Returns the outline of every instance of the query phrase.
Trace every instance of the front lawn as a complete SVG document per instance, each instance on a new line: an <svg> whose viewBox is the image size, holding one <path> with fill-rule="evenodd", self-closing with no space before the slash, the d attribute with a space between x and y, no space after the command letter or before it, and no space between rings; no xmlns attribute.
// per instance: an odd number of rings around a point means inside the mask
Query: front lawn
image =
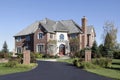
<svg viewBox="0 0 120 80"><path fill-rule="evenodd" d="M118 80L119 79L120 80L120 59L113 59L112 61L112 65L110 69L105 68L95 69L85 69L90 72L91 72L104 76L116 79Z"/></svg>
<svg viewBox="0 0 120 80"><path fill-rule="evenodd" d="M112 78L116 79L120 79L120 71L119 70L109 69L101 68L99 69L85 69L89 72L90 72L100 75Z"/></svg>
<svg viewBox="0 0 120 80"><path fill-rule="evenodd" d="M95 69L83 69L85 70L89 72L90 72L100 75L112 78L119 80L120 80L120 59L113 59L112 62L112 64L111 68L107 69L109 68L101 68L99 67ZM74 59L68 59L64 60L57 60L60 62L66 62L72 64Z"/></svg>
<svg viewBox="0 0 120 80"><path fill-rule="evenodd" d="M12 73L23 72L28 71L32 69L38 65L34 63L33 63L29 65L18 64L17 66L12 68L11 67L7 67L3 66L6 65L4 63L0 63L0 75L11 74Z"/></svg>
<svg viewBox="0 0 120 80"><path fill-rule="evenodd" d="M75 59L76 58L72 58L70 59L57 59L58 62L65 62L71 64L73 64L73 62Z"/></svg>

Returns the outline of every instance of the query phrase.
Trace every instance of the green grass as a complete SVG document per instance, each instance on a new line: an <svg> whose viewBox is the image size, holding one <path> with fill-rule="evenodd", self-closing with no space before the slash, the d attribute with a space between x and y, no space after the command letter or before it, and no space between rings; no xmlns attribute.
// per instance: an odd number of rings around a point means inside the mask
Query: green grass
<svg viewBox="0 0 120 80"><path fill-rule="evenodd" d="M87 71L100 75L112 78L116 79L120 79L120 71L111 69L99 68L101 69L86 69Z"/></svg>
<svg viewBox="0 0 120 80"><path fill-rule="evenodd" d="M112 61L112 65L110 69L105 68L101 68L99 67L95 69L85 69L86 71L94 73L100 75L104 76L115 79L120 80L120 59L113 59ZM64 59L66 60L59 59L61 60L58 59L59 62L66 62L72 64L72 63L74 59Z"/></svg>
<svg viewBox="0 0 120 80"><path fill-rule="evenodd" d="M73 64L73 62L75 59L76 58L72 58L70 59L57 59L58 62L65 62L71 64Z"/></svg>
<svg viewBox="0 0 120 80"><path fill-rule="evenodd" d="M0 63L0 75L11 74L12 73L23 72L28 71L32 69L38 65L36 64L25 65L21 64L18 65L14 68L6 67L5 68L3 63L2 63Z"/></svg>
<svg viewBox="0 0 120 80"><path fill-rule="evenodd" d="M87 71L100 75L112 78L119 80L120 80L120 59L113 59L112 62L111 68L109 69L105 68L95 69L86 69Z"/></svg>

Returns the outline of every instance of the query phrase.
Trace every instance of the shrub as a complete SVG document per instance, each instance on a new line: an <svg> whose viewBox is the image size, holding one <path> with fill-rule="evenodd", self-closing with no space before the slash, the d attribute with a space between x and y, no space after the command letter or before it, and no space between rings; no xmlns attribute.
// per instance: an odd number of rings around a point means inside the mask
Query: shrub
<svg viewBox="0 0 120 80"><path fill-rule="evenodd" d="M6 66L4 67L9 67L13 68L17 66L18 62L16 61L10 61L4 65Z"/></svg>
<svg viewBox="0 0 120 80"><path fill-rule="evenodd" d="M107 58L99 58L101 59L96 59L93 63L93 64L98 65L105 68L110 67L111 67L112 61L111 59Z"/></svg>
<svg viewBox="0 0 120 80"><path fill-rule="evenodd" d="M0 55L0 58L9 58L9 54L7 53L3 53L1 51Z"/></svg>
<svg viewBox="0 0 120 80"><path fill-rule="evenodd" d="M43 58L43 54L39 53L35 53L35 57L38 58Z"/></svg>
<svg viewBox="0 0 120 80"><path fill-rule="evenodd" d="M29 61L32 63L36 63L36 60L35 53L30 53L31 60Z"/></svg>
<svg viewBox="0 0 120 80"><path fill-rule="evenodd" d="M95 65L90 62L86 62L82 59L76 59L73 61L73 65L83 69L92 69L96 68L96 65Z"/></svg>
<svg viewBox="0 0 120 80"><path fill-rule="evenodd" d="M78 58L84 58L85 56L85 49L83 49L77 52L74 52L76 53L72 56L75 58L77 57Z"/></svg>
<svg viewBox="0 0 120 80"><path fill-rule="evenodd" d="M19 63L23 63L23 59L20 57L12 57L8 60L11 61L17 61Z"/></svg>
<svg viewBox="0 0 120 80"><path fill-rule="evenodd" d="M76 66L77 66L77 64L79 60L80 59L76 59L73 61L73 65Z"/></svg>
<svg viewBox="0 0 120 80"><path fill-rule="evenodd" d="M113 51L113 57L116 59L120 59L120 50L117 50Z"/></svg>

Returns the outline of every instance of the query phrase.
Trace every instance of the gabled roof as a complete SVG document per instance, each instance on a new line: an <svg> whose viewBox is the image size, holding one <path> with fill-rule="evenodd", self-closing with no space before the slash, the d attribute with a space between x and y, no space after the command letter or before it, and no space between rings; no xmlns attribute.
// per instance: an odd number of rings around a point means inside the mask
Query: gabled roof
<svg viewBox="0 0 120 80"><path fill-rule="evenodd" d="M44 27L44 28L47 32L54 33L56 32L54 31L68 31L69 34L74 33L81 33L82 31L82 30L79 25L74 22L73 20L69 20L55 21L51 20L47 18L44 19L40 21L38 21L32 24L18 33L14 36L18 36L26 35L30 34L35 33L35 32L38 28L40 26Z"/></svg>
<svg viewBox="0 0 120 80"><path fill-rule="evenodd" d="M76 24L73 20L62 20L61 22L65 27L66 25L67 30L68 28L69 33L81 33L82 31L82 29L80 29L80 26Z"/></svg>
<svg viewBox="0 0 120 80"><path fill-rule="evenodd" d="M58 22L56 22L53 26L54 31L68 31L67 27L63 25L59 20Z"/></svg>
<svg viewBox="0 0 120 80"><path fill-rule="evenodd" d="M87 26L87 34L91 34L92 29L94 32L95 33L94 27L91 25L92 26ZM95 34L95 35L96 35L97 34Z"/></svg>
<svg viewBox="0 0 120 80"><path fill-rule="evenodd" d="M19 36L31 34L35 32L38 28L39 27L35 27L39 25L39 22L36 22L32 24L18 33L14 36Z"/></svg>
<svg viewBox="0 0 120 80"><path fill-rule="evenodd" d="M42 20L41 19L40 24L49 32L55 33L54 32L54 30L52 26L56 23L56 22L47 18L46 18Z"/></svg>

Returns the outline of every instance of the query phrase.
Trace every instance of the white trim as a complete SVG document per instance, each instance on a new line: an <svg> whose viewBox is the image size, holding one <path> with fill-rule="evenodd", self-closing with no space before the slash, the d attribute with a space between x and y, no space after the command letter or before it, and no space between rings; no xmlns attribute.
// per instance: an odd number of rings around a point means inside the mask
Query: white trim
<svg viewBox="0 0 120 80"><path fill-rule="evenodd" d="M17 46L16 49L17 54L18 52L18 48L21 48L21 52L18 53L22 53L22 47L21 46Z"/></svg>
<svg viewBox="0 0 120 80"><path fill-rule="evenodd" d="M39 52L38 49L38 45L43 45L44 46L44 50L40 52L46 52L45 51L45 44L43 43L38 43L40 44L36 44L36 52Z"/></svg>

